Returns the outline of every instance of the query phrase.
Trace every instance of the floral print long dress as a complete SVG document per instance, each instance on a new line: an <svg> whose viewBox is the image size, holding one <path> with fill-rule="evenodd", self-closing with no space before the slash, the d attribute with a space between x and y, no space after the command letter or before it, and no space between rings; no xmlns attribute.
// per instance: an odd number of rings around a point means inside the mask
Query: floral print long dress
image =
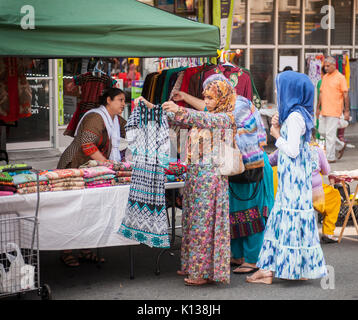
<svg viewBox="0 0 358 320"><path fill-rule="evenodd" d="M200 161L193 163L192 159L187 164L187 174L185 183L183 201L182 224L181 269L192 279L201 278L223 283L230 283L230 229L229 214L228 181L227 176L218 175L216 165ZM220 129L222 135L226 129L231 129L232 123L228 115L224 113L214 113L196 111L182 107L179 112L175 114L168 112L168 119L171 124L190 126L188 150L194 143L193 138L195 129Z"/></svg>

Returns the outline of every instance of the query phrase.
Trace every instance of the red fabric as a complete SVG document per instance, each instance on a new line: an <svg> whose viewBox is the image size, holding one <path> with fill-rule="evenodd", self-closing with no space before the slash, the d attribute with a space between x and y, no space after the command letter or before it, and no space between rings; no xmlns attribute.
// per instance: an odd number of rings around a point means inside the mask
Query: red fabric
<svg viewBox="0 0 358 320"><path fill-rule="evenodd" d="M73 81L76 86L81 86L81 99L77 106L76 110L69 123L64 134L65 135L74 136L75 131L79 121L84 114L91 109L99 106L99 98L102 94L105 89L110 88L115 86L116 82L117 81L106 75L102 75L99 77L94 76L89 72L73 77Z"/></svg>
<svg viewBox="0 0 358 320"><path fill-rule="evenodd" d="M185 71L180 90L186 93L188 93L189 89L189 85L191 77L196 73L200 71L202 67L190 67L192 68L187 68ZM185 102L184 101L180 101L176 103L178 104L178 105L183 107L185 106Z"/></svg>
<svg viewBox="0 0 358 320"><path fill-rule="evenodd" d="M210 76L217 73L221 73L232 83L235 88L236 94L244 97L252 101L253 97L252 87L251 82L250 76L241 69L237 67L227 66L220 64L216 67L204 73L204 81Z"/></svg>
<svg viewBox="0 0 358 320"><path fill-rule="evenodd" d="M10 58L6 59L6 65L8 72L8 77L7 82L8 88L9 108L10 106L8 115L2 118L5 122L14 121L18 120L19 111L19 107L18 84L18 78L17 69L16 58Z"/></svg>

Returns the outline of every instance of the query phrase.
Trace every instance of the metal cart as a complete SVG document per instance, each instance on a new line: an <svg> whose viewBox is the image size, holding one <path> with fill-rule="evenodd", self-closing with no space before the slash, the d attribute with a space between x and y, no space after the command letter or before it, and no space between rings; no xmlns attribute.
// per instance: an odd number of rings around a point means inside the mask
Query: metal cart
<svg viewBox="0 0 358 320"><path fill-rule="evenodd" d="M42 300L48 300L52 299L52 295L50 287L46 284L40 287L40 267L39 246L38 223L38 216L40 196L39 187L39 179L38 172L34 172L37 174L37 203L35 216L30 216L22 217L16 212L8 212L0 213L0 298L18 295L16 296L20 297L30 291L37 291ZM14 169L6 171L15 171Z"/></svg>

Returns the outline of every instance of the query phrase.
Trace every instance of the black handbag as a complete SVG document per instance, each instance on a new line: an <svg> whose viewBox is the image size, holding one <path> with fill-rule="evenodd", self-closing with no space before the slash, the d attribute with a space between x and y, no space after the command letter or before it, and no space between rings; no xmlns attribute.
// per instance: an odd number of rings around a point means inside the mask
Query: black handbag
<svg viewBox="0 0 358 320"><path fill-rule="evenodd" d="M263 178L263 167L259 167L261 168L258 168L246 170L242 173L237 175L232 176L228 176L229 182L233 183L246 184L256 183L254 190L251 196L250 196L246 199L241 198L234 192L229 183L229 188L231 193L234 197L235 198L240 201L248 201L252 200L256 197L258 193L259 187Z"/></svg>
<svg viewBox="0 0 358 320"><path fill-rule="evenodd" d="M247 184L261 181L263 178L263 167L260 167L258 168L246 170L242 173L237 175L229 176L229 182L231 182L243 184Z"/></svg>

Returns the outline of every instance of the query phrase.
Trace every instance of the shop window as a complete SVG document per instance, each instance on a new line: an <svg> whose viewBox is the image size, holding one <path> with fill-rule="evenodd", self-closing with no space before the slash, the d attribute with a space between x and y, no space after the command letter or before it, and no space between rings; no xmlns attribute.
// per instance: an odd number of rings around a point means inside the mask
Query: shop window
<svg viewBox="0 0 358 320"><path fill-rule="evenodd" d="M254 80L255 85L260 96L261 100L263 100L263 104L268 103L274 102L273 91L273 50L265 49L251 49L250 54L250 59L251 63L250 66L250 70Z"/></svg>
<svg viewBox="0 0 358 320"><path fill-rule="evenodd" d="M45 141L46 143L50 141L50 108L54 107L50 105L51 84L52 82L50 72L50 64L48 59L32 59L28 58L26 64L25 75L31 90L32 97L31 104L31 117L21 118L16 122L15 127L9 127L7 131L7 143L41 142Z"/></svg>
<svg viewBox="0 0 358 320"><path fill-rule="evenodd" d="M328 5L328 0L316 1L318 0L306 0L305 21L305 43L311 45L327 45L327 29L322 28L322 21L325 22L325 13L321 13L321 10L323 7Z"/></svg>
<svg viewBox="0 0 358 320"><path fill-rule="evenodd" d="M174 0L157 0L156 3L156 7L160 8L161 9L169 12L174 13Z"/></svg>
<svg viewBox="0 0 358 320"><path fill-rule="evenodd" d="M250 40L251 44L273 44L274 40L274 0L268 0L264 1L260 0L252 0L250 3L250 18L251 22L250 35Z"/></svg>
<svg viewBox="0 0 358 320"><path fill-rule="evenodd" d="M301 44L301 8L300 1L292 1L286 0L288 1L278 1L279 9L279 44Z"/></svg>
<svg viewBox="0 0 358 320"><path fill-rule="evenodd" d="M327 50L325 49L306 49L305 52L305 60L304 73L308 75L310 66L309 63L310 59L309 59L311 56L311 59L317 57L318 58L322 56L327 56Z"/></svg>
<svg viewBox="0 0 358 320"><path fill-rule="evenodd" d="M238 66L241 67L245 68L246 62L245 56L245 52L244 50L240 50L240 54L238 55L236 54L232 60L232 62L233 64Z"/></svg>
<svg viewBox="0 0 358 320"><path fill-rule="evenodd" d="M278 72L282 72L285 68L290 67L291 67L293 71L297 71L300 72L301 63L300 62L300 49L281 49L279 50L278 59L279 59L278 64Z"/></svg>
<svg viewBox="0 0 358 320"><path fill-rule="evenodd" d="M49 60L47 59L31 59L31 63L29 63L28 67L25 73L26 77L34 77L38 78L45 77L49 77Z"/></svg>
<svg viewBox="0 0 358 320"><path fill-rule="evenodd" d="M16 127L9 127L7 138L7 143L20 143L27 142L50 141L50 106L49 102L50 86L50 80L40 79L32 79L28 80L32 93L31 110L32 114L29 118L18 119Z"/></svg>
<svg viewBox="0 0 358 320"><path fill-rule="evenodd" d="M234 3L233 16L232 37L231 43L234 44L246 44L246 16L247 0L235 0Z"/></svg>
<svg viewBox="0 0 358 320"><path fill-rule="evenodd" d="M352 34L353 4L353 0L340 0L338 1L332 1L332 5L334 9L334 18L335 16L334 23L335 21L334 27L331 31L331 45L352 45Z"/></svg>

